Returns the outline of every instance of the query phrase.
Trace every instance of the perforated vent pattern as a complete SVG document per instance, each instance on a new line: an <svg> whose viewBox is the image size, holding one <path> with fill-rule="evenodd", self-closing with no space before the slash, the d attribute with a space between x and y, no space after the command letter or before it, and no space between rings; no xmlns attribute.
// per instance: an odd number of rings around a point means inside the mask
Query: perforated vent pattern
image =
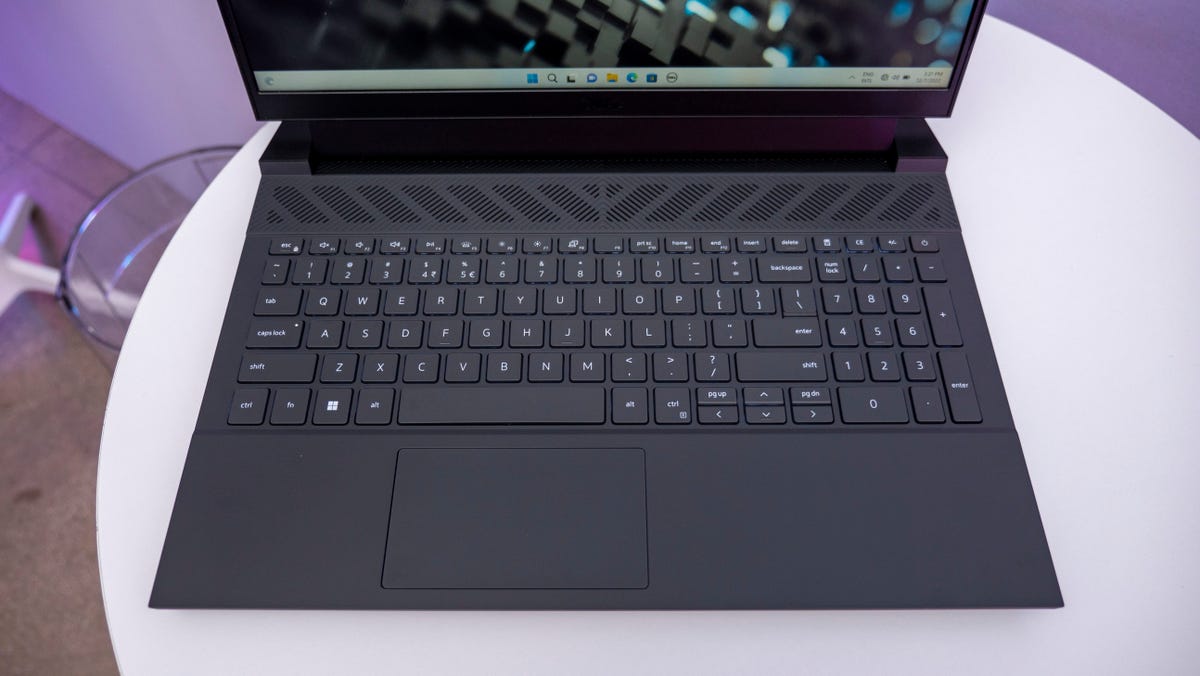
<svg viewBox="0 0 1200 676"><path fill-rule="evenodd" d="M264 176L252 221L251 232L305 232L342 233L424 229L432 231L622 231L652 229L667 231L714 231L789 226L802 230L905 229L955 229L959 226L944 176L937 174L807 173L701 173L579 174L470 174L329 176Z"/></svg>

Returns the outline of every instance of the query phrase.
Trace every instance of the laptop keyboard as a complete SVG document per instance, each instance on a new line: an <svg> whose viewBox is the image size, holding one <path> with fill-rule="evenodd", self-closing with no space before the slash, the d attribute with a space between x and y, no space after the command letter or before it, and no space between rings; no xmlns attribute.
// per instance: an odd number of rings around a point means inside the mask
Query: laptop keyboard
<svg viewBox="0 0 1200 676"><path fill-rule="evenodd" d="M228 415L228 424L277 426L518 425L710 426L933 425L980 423L982 418L937 240L927 236L671 236L475 236L282 238L271 241Z"/></svg>

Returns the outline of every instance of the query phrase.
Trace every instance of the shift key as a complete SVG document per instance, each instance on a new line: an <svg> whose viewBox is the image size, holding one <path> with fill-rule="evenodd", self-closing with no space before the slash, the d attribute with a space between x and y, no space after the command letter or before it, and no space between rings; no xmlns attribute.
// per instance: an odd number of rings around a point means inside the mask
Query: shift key
<svg viewBox="0 0 1200 676"><path fill-rule="evenodd" d="M309 383L313 381L316 365L317 356L313 354L273 354L249 353L243 356L238 378L239 383Z"/></svg>
<svg viewBox="0 0 1200 676"><path fill-rule="evenodd" d="M824 356L817 352L781 351L779 352L743 352L736 355L738 380L742 382L822 382L828 380Z"/></svg>

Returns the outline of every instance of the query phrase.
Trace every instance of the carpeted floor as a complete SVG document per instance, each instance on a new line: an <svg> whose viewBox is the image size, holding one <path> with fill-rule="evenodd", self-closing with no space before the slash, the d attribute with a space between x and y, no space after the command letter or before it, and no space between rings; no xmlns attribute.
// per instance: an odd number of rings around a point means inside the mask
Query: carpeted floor
<svg viewBox="0 0 1200 676"><path fill-rule="evenodd" d="M95 480L99 439L111 372L63 310L48 296L26 294L0 316L0 674L114 674L116 666L107 632L100 593L95 540ZM127 175L130 170L0 91L0 211L17 192L28 192L38 205L33 233L27 233L23 256L58 263L73 231L95 200Z"/></svg>

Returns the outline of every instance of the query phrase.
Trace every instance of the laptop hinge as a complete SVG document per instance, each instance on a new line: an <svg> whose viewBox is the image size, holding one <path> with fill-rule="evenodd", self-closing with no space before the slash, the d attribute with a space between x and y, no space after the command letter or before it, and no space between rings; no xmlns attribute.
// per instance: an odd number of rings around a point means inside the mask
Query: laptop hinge
<svg viewBox="0 0 1200 676"><path fill-rule="evenodd" d="M789 160L792 167L810 165L816 170L833 170L854 165L858 171L943 172L948 159L925 121L864 118L649 119L645 118L467 120L459 119L433 120L284 121L259 160L263 175L298 175L378 171L436 161L442 166L478 166L480 160L535 163L548 168L569 160L577 166L590 160L606 165L652 161L664 165L676 160L698 166L735 160L748 167L755 159Z"/></svg>

